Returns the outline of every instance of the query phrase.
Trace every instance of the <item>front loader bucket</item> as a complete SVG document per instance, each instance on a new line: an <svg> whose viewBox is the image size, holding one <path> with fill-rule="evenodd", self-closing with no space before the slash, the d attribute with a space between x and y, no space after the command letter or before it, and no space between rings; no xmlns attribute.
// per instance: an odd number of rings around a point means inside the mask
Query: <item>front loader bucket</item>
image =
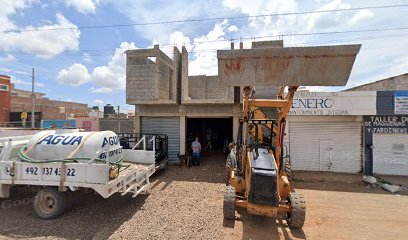
<svg viewBox="0 0 408 240"><path fill-rule="evenodd" d="M356 57L362 45L340 45L336 46L296 47L289 47L257 48L251 49L217 50L218 64L218 72L221 85L226 86L345 86L347 82Z"/></svg>

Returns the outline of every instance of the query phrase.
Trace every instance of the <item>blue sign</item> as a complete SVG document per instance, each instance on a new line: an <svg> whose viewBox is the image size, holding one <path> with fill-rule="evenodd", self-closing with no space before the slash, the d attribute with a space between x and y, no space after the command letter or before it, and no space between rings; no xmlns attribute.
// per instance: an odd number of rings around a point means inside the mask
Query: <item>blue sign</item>
<svg viewBox="0 0 408 240"><path fill-rule="evenodd" d="M394 113L397 114L408 114L408 91L395 91L394 94Z"/></svg>
<svg viewBox="0 0 408 240"><path fill-rule="evenodd" d="M72 119L73 120L42 120L41 123L41 128L48 129L53 129L72 128L76 128L76 120Z"/></svg>

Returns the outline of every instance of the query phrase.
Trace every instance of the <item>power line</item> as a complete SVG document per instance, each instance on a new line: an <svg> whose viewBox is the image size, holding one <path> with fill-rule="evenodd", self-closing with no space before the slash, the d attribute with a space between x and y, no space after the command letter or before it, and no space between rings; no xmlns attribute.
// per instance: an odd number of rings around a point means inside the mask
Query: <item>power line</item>
<svg viewBox="0 0 408 240"><path fill-rule="evenodd" d="M141 26L156 25L168 24L187 23L192 22L215 21L227 19L232 20L240 19L257 18L272 17L287 16L296 15L313 14L334 12L347 11L354 11L372 9L378 9L395 8L408 7L408 4L401 4L399 5L393 5L373 6L350 8L335 9L329 10L305 11L301 12L276 13L272 14L250 15L242 16L219 17L194 19L176 20L169 21L151 22L140 23L118 24L106 25L84 26L66 27L56 28L47 28L25 29L18 29L2 31L0 32L7 33L11 33L43 31L67 30L88 29L110 28L123 27Z"/></svg>
<svg viewBox="0 0 408 240"><path fill-rule="evenodd" d="M223 42L229 42L239 40L253 40L271 38L281 37L300 36L304 36L340 34L361 33L381 32L386 31L403 31L408 30L408 27L400 27L396 28L386 28L370 29L360 30L338 31L322 32L300 33L288 33L271 35L267 35L255 37L245 37L226 39L209 40L195 41L189 43L196 46L193 47L196 47L206 43ZM65 50L66 53L81 54L87 53L91 56L109 56L115 53L116 49L83 49L81 50ZM14 50L4 52L11 54L46 54L46 51L30 51ZM355 37L352 39L359 40L366 40L366 38L372 39L379 38L374 36L362 36L360 37ZM160 44L160 47L165 47L174 46L177 44ZM205 52L207 49L200 50L196 49L189 52ZM350 41L346 39L344 39L336 39L334 42ZM400 34L405 34L404 32Z"/></svg>
<svg viewBox="0 0 408 240"><path fill-rule="evenodd" d="M318 45L336 44L343 43L355 42L363 40L367 41L380 39L395 38L402 37L406 37L408 33L404 33L400 34L391 34L379 36L352 37L352 38L341 39L337 39L322 41L323 40L318 41L314 41L291 44L290 44L285 47L298 47ZM218 50L224 50L221 48L216 48L218 49L211 48L207 49L194 49L188 52L191 53L201 54L210 53L214 53ZM114 54L114 50L110 52L101 52L93 54L90 54L91 57L110 57ZM167 50L161 50L166 54L171 54L174 52ZM29 53L23 52L20 54L32 54L34 53ZM73 55L75 55L79 56L81 55L77 53L73 53Z"/></svg>

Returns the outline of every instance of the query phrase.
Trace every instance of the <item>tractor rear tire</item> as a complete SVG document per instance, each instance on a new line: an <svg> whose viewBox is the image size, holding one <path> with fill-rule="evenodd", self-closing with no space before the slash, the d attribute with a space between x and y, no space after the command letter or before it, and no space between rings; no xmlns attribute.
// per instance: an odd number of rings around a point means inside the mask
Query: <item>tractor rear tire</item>
<svg viewBox="0 0 408 240"><path fill-rule="evenodd" d="M303 195L299 193L291 192L289 195L290 212L287 213L287 221L289 226L291 227L298 228L302 228L304 224L305 220L306 208L305 201Z"/></svg>
<svg viewBox="0 0 408 240"><path fill-rule="evenodd" d="M235 193L235 189L231 186L226 186L225 194L224 197L223 210L224 218L227 219L235 219L235 200L236 196Z"/></svg>

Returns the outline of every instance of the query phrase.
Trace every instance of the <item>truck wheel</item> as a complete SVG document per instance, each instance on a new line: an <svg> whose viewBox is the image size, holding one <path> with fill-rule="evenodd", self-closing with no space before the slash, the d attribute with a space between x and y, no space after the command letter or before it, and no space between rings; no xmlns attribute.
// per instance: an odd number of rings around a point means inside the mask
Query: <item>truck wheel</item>
<svg viewBox="0 0 408 240"><path fill-rule="evenodd" d="M235 191L233 187L231 186L226 186L226 191L225 191L223 207L224 218L227 219L234 219L235 217Z"/></svg>
<svg viewBox="0 0 408 240"><path fill-rule="evenodd" d="M304 224L305 220L306 207L305 202L303 195L299 193L291 192L289 195L290 212L287 213L287 221L289 226L291 227L298 228L302 228Z"/></svg>
<svg viewBox="0 0 408 240"><path fill-rule="evenodd" d="M44 188L39 191L36 195L34 202L34 208L35 212L40 218L45 219L53 219L58 217L62 215L67 208L68 197L66 192L60 192L55 188Z"/></svg>

